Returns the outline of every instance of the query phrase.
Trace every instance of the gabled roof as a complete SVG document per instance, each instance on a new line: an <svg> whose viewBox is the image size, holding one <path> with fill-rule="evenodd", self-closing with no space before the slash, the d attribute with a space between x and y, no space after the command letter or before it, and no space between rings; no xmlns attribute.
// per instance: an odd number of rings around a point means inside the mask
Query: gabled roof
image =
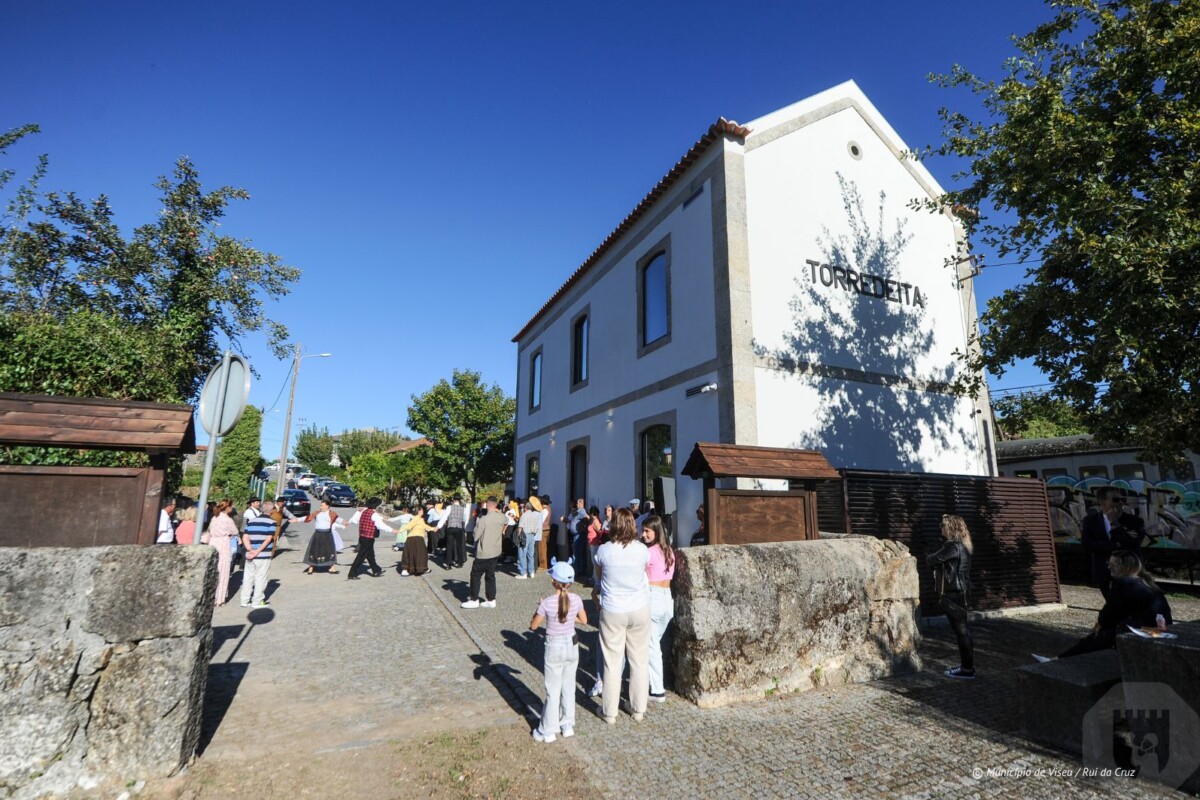
<svg viewBox="0 0 1200 800"><path fill-rule="evenodd" d="M600 245L574 272L512 339L514 343L519 341L547 311L551 308L622 238L653 206L709 148L713 143L726 136L744 140L751 132L750 128L720 117L640 202L626 218L607 236Z"/></svg>
<svg viewBox="0 0 1200 800"><path fill-rule="evenodd" d="M783 448L764 447L703 442L696 444L682 471L683 475L696 479L727 477L775 479L837 480L843 477L820 452Z"/></svg>
<svg viewBox="0 0 1200 800"><path fill-rule="evenodd" d="M426 438L423 437L415 440L409 440L402 442L395 446L385 451L385 453L390 454L405 452L423 446L432 446L432 442Z"/></svg>

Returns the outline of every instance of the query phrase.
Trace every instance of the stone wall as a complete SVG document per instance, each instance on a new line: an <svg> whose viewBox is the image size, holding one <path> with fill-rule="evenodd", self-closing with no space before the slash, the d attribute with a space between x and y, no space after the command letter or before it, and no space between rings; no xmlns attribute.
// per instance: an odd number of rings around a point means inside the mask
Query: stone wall
<svg viewBox="0 0 1200 800"><path fill-rule="evenodd" d="M919 669L917 613L919 587L916 561L902 544L864 536L836 536L819 540L736 546L715 546L683 549L673 589L676 595L675 638L672 652L676 691L702 707L714 707L773 694L868 680Z"/></svg>
<svg viewBox="0 0 1200 800"><path fill-rule="evenodd" d="M170 776L189 762L197 746L211 643L211 619L216 578L216 552L208 546L117 546L94 548L0 549L0 797L26 798L87 792L142 779Z"/></svg>

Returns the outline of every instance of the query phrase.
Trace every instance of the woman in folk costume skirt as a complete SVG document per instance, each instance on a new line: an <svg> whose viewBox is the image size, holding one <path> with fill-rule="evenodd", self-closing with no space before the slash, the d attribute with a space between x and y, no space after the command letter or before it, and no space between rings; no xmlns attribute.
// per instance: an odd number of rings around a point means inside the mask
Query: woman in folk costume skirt
<svg viewBox="0 0 1200 800"><path fill-rule="evenodd" d="M429 548L425 537L434 530L420 515L416 515L401 530L406 537L401 560L401 576L420 575L428 571L428 560Z"/></svg>
<svg viewBox="0 0 1200 800"><path fill-rule="evenodd" d="M306 574L313 574L318 567L328 567L329 574L337 574L336 559L337 552L333 535L333 528L337 521L337 514L331 511L328 502L322 502L318 512L307 517L306 522L315 522L315 530L309 541L303 561L307 565Z"/></svg>

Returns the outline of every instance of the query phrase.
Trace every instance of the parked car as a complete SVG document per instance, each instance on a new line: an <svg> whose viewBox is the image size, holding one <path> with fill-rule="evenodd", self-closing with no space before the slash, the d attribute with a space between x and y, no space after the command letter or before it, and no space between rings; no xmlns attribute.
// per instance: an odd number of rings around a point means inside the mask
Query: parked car
<svg viewBox="0 0 1200 800"><path fill-rule="evenodd" d="M284 497L284 504L288 511L297 516L306 516L311 513L311 503L309 497L303 490L295 489L285 489L282 497Z"/></svg>
<svg viewBox="0 0 1200 800"><path fill-rule="evenodd" d="M344 484L334 483L326 485L325 490L324 499L332 505L353 505L357 503L357 497L354 491L348 486Z"/></svg>
<svg viewBox="0 0 1200 800"><path fill-rule="evenodd" d="M321 499L324 499L324 490L329 484L337 482L333 478L326 476L320 476L313 480L310 491L316 496Z"/></svg>
<svg viewBox="0 0 1200 800"><path fill-rule="evenodd" d="M314 473L310 473L306 472L299 475L296 480L297 488L304 490L310 489L314 480L318 476Z"/></svg>

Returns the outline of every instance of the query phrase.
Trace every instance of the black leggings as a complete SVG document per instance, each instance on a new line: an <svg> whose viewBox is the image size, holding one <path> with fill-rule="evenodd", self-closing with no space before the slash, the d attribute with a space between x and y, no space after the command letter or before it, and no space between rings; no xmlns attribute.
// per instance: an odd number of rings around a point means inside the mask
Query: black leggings
<svg viewBox="0 0 1200 800"><path fill-rule="evenodd" d="M1117 630L1112 628L1103 628L1098 631L1094 631L1058 656L1060 659L1114 648Z"/></svg>
<svg viewBox="0 0 1200 800"><path fill-rule="evenodd" d="M940 602L943 610L955 635L960 653L961 669L973 672L973 642L967 626L967 612L965 608L965 601L959 593L952 595L943 595Z"/></svg>

